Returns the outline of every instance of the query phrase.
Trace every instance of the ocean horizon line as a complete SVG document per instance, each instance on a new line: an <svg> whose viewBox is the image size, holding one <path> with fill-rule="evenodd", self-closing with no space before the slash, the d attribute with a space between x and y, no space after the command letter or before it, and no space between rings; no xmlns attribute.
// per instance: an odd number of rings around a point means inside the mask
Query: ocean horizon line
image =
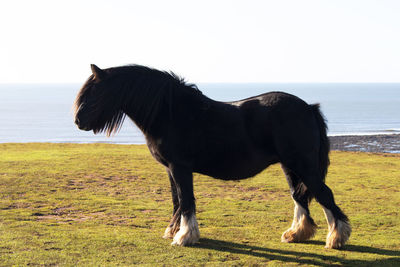
<svg viewBox="0 0 400 267"><path fill-rule="evenodd" d="M259 82L257 81L245 82L215 81L216 82L210 81L195 81L184 79L190 83L209 85L212 84L218 85L225 84L229 85L230 84L234 85L235 84L246 84L250 85L265 84L365 84L365 85L369 84L373 85L374 84L400 84L400 81L375 81L371 82L355 81L351 82L331 81L288 81L290 82L284 81L272 81L262 82L264 81ZM85 80L81 81L61 82L4 82L0 82L0 86L15 85L84 85Z"/></svg>

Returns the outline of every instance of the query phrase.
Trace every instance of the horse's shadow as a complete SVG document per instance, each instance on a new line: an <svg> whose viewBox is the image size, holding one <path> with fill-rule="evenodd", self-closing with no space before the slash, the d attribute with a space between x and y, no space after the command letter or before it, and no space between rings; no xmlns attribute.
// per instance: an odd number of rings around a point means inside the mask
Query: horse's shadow
<svg viewBox="0 0 400 267"><path fill-rule="evenodd" d="M396 266L400 266L400 251L389 250L357 245L346 245L341 251L355 252L391 256L390 258L375 260L349 259L336 256L305 252L299 252L255 246L218 240L206 238L201 238L199 242L194 247L206 249L245 255L261 258L268 260L278 260L284 262L290 262L304 264L311 264L319 266L344 265L357 266L364 265L374 265L378 266L383 265ZM317 244L322 246L325 244L320 241L309 241L305 244Z"/></svg>

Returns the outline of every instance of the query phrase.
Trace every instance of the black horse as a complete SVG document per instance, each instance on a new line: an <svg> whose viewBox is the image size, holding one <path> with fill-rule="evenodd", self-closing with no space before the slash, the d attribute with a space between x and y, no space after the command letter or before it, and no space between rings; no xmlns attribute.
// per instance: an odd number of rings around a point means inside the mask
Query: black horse
<svg viewBox="0 0 400 267"><path fill-rule="evenodd" d="M316 225L311 217L308 206L313 197L323 206L329 229L326 244L327 248L340 248L349 239L351 228L347 217L335 203L332 191L324 182L329 162L329 142L326 131L326 124L318 105L309 105L297 97L283 92L272 92L234 102L219 102L206 97L193 84L189 84L171 72L165 72L138 65L122 66L103 70L92 64L92 74L80 90L75 103L76 110L75 121L79 128L86 131L105 132L109 135L118 131L126 116L133 120L145 135L148 147L155 159L166 167L171 186L173 207L173 217L164 234L164 238L173 238L172 245L191 245L199 240L199 230L195 215L195 200L193 189L192 173L195 172L226 180L243 179L254 176L272 164L280 162L290 187L295 206L292 226L282 234L282 242L300 242L311 238L315 233Z"/></svg>

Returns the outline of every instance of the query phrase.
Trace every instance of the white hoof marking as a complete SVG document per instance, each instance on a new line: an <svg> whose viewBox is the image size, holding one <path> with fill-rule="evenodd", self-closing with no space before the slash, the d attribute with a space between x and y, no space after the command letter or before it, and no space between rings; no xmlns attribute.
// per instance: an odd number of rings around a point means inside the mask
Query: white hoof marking
<svg viewBox="0 0 400 267"><path fill-rule="evenodd" d="M200 236L198 225L195 215L194 214L190 216L189 217L181 215L181 218L180 229L175 235L171 244L172 245L184 246L191 245L195 243L199 240Z"/></svg>

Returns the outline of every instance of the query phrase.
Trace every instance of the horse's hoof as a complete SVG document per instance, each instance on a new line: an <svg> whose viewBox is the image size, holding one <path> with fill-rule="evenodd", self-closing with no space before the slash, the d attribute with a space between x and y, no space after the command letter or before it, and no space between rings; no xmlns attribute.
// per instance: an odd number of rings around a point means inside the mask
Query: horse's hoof
<svg viewBox="0 0 400 267"><path fill-rule="evenodd" d="M289 229L283 233L281 237L281 242L288 243L296 242L295 233L292 229Z"/></svg>
<svg viewBox="0 0 400 267"><path fill-rule="evenodd" d="M173 246L187 246L195 244L199 239L199 234L197 233L189 232L191 233L182 234L182 235L178 232L175 236L172 243L170 244Z"/></svg>
<svg viewBox="0 0 400 267"><path fill-rule="evenodd" d="M172 242L171 245L176 246L187 246L195 244L197 242L198 242L200 235L198 228L189 229L187 228L183 228L183 230L179 230L174 237Z"/></svg>
<svg viewBox="0 0 400 267"><path fill-rule="evenodd" d="M348 240L351 233L351 228L350 224L346 221L338 220L335 224L334 228L328 233L325 248L332 249L339 249L344 246L344 245L347 241Z"/></svg>
<svg viewBox="0 0 400 267"><path fill-rule="evenodd" d="M315 223L306 216L304 216L306 215L302 216L299 222L298 222L282 234L281 241L286 243L290 243L306 241L314 236L317 227Z"/></svg>
<svg viewBox="0 0 400 267"><path fill-rule="evenodd" d="M182 216L181 219L180 229L175 235L171 244L171 245L186 246L195 244L199 240L200 236L199 230L195 215L193 215L188 218L186 216Z"/></svg>

